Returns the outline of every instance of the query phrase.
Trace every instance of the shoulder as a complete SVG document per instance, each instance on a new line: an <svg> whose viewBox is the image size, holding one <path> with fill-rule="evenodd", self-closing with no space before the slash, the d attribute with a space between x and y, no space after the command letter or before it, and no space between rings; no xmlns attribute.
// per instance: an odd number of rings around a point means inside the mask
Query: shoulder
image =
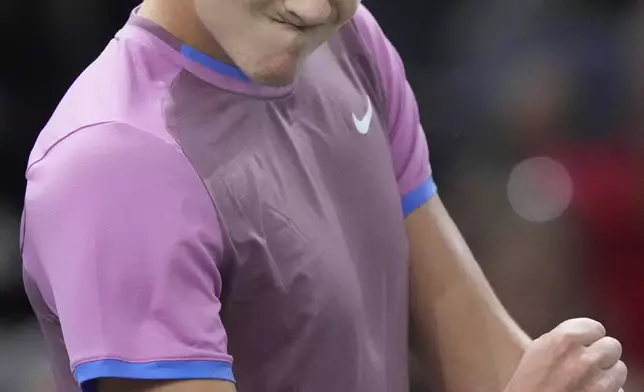
<svg viewBox="0 0 644 392"><path fill-rule="evenodd" d="M26 250L39 249L54 255L76 247L85 242L89 244L121 243L113 252L125 249L139 252L162 243L169 246L179 241L194 244L204 242L195 236L196 231L215 233L206 240L220 243L216 212L210 196L201 179L179 147L148 132L120 123L109 123L90 126L72 133L54 145L38 160L32 162L27 171L27 184L24 201ZM52 255L47 260L59 260ZM35 263L33 259L25 263Z"/></svg>
<svg viewBox="0 0 644 392"><path fill-rule="evenodd" d="M73 166L84 165L96 165L104 163L117 163L124 164L130 161L138 159L144 155L151 157L155 155L182 155L180 149L171 137L160 132L149 131L138 128L130 124L118 122L100 122L75 129L71 128L61 128L55 129L48 127L42 132L35 144L29 159L27 171L46 162L59 164L68 163Z"/></svg>
<svg viewBox="0 0 644 392"><path fill-rule="evenodd" d="M355 14L348 24L355 32L363 42L370 50L372 45L378 45L378 41L387 40L378 22L371 12L369 11L367 7L361 4L358 8Z"/></svg>
<svg viewBox="0 0 644 392"><path fill-rule="evenodd" d="M401 58L372 13L365 6L360 5L354 16L340 32L340 36L351 63L352 68L358 70L359 75L364 75L366 83L374 91L376 104L380 106L381 112L389 114L387 120L390 130L396 127L394 123L400 108L400 99L409 92L405 69Z"/></svg>
<svg viewBox="0 0 644 392"><path fill-rule="evenodd" d="M178 145L169 139L164 140L157 135L122 123L101 123L81 128L72 132L67 132L53 144L34 149L26 172L27 186L26 205L34 201L57 200L66 204L71 200L86 197L97 202L114 203L116 197L130 198L129 193L133 192L148 193L166 188L179 193L182 189L193 191L199 187L199 178Z"/></svg>
<svg viewBox="0 0 644 392"><path fill-rule="evenodd" d="M396 84L406 80L404 66L398 53L373 15L364 5L360 5L354 16L341 31L341 38L352 59L353 63L371 76L372 83L376 83L383 94L397 88Z"/></svg>
<svg viewBox="0 0 644 392"><path fill-rule="evenodd" d="M162 104L181 69L168 60L157 50L148 46L134 38L120 37L111 41L103 51L74 81L61 99L56 109L38 137L30 158L30 164L35 160L39 160L54 146L81 130L92 130L110 128L122 129L129 126L158 134L162 138L165 128ZM121 124L115 126L104 124Z"/></svg>
<svg viewBox="0 0 644 392"><path fill-rule="evenodd" d="M383 61L387 61L389 57L397 55L385 33L374 16L364 5L360 5L353 17L347 24L344 29L345 37L350 35L354 42L355 48L363 52L371 58L378 66Z"/></svg>

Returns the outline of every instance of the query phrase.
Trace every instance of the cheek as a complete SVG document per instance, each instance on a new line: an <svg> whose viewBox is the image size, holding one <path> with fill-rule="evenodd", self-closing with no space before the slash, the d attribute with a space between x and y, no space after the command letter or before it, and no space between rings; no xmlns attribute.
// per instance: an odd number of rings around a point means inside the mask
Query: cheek
<svg viewBox="0 0 644 392"><path fill-rule="evenodd" d="M227 5L223 2L214 0L194 0L194 6L197 17L201 22L211 33L217 30L217 28L221 23L221 15L223 10L226 10Z"/></svg>
<svg viewBox="0 0 644 392"><path fill-rule="evenodd" d="M199 18L205 21L212 18L212 17L217 14L213 11L219 6L219 1L199 0L193 0L194 9L196 13Z"/></svg>
<svg viewBox="0 0 644 392"><path fill-rule="evenodd" d="M224 34L229 31L236 34L240 31L245 31L250 26L252 26L252 13L247 3L243 1L233 0L193 0L197 16L205 26L211 32L215 31L219 34Z"/></svg>
<svg viewBox="0 0 644 392"><path fill-rule="evenodd" d="M272 76L276 77L285 76L287 78L296 73L298 66L298 56L283 52L278 54L267 56L261 59L253 59L256 60L262 60L259 62L255 61L255 65L260 74L264 76Z"/></svg>

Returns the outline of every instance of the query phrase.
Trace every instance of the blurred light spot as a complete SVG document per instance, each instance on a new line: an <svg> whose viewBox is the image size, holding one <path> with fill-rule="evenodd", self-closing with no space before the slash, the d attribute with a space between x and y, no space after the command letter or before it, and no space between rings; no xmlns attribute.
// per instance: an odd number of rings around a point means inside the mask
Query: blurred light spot
<svg viewBox="0 0 644 392"><path fill-rule="evenodd" d="M510 175L507 190L510 205L517 214L528 221L537 222L545 222L554 220L560 217L570 205L573 193L573 184L570 174L564 166L551 158L543 157L537 157L528 159L515 166Z"/></svg>

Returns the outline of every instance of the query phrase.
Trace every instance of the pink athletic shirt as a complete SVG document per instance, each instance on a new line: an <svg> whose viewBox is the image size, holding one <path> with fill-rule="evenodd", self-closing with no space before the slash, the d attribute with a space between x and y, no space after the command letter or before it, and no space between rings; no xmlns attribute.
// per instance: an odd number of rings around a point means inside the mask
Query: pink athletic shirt
<svg viewBox="0 0 644 392"><path fill-rule="evenodd" d="M73 84L37 140L29 159L22 239L26 288L52 351L54 370L59 391L91 391L95 380L106 377L149 379L221 379L235 382L240 392L400 392L408 390L408 243L403 218L435 195L424 133L420 125L416 100L407 82L401 60L369 12L362 6L351 21L306 60L294 84L276 88L255 84L235 68L216 61L186 45L156 25L135 13L96 60Z"/></svg>

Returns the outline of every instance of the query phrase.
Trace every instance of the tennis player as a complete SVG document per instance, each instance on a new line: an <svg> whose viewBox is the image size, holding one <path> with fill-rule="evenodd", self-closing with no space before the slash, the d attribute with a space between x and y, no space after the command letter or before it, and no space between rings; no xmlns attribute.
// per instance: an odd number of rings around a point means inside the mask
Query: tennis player
<svg viewBox="0 0 644 392"><path fill-rule="evenodd" d="M408 392L408 341L440 390L451 392L617 392L627 377L619 342L606 336L602 324L586 319L569 320L534 342L516 325L498 301L437 195L416 103L400 59L370 13L356 0L145 0L100 56L73 84L37 140L29 159L22 239L26 288L50 346L58 391L117 392Z"/></svg>

